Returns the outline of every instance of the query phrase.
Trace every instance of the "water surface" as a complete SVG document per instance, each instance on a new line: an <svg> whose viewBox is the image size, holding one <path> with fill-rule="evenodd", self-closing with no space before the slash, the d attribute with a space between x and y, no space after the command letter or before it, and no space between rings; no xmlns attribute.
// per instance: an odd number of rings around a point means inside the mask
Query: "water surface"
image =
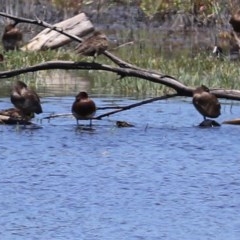
<svg viewBox="0 0 240 240"><path fill-rule="evenodd" d="M100 121L93 121L92 129L84 127L77 128L75 120L71 117L63 117L40 122L36 119L36 123L42 127L38 129L25 129L21 127L0 125L1 142L0 171L0 239L84 239L88 240L113 239L165 239L170 240L215 239L222 240L239 238L240 220L238 213L240 209L240 183L239 126L224 125L219 128L201 129L197 127L203 118L196 112L189 99L175 99L150 104L113 115ZM42 98L44 113L39 119L52 113L65 113L70 111L74 95L58 97L46 97ZM139 100L123 96L99 96L91 94L99 107L131 104ZM238 104L231 109L225 102L219 122L240 116L240 109ZM128 121L136 126L131 128L117 128L115 124L117 120ZM11 106L8 98L1 97L0 102L1 109ZM80 123L87 125L88 121Z"/></svg>

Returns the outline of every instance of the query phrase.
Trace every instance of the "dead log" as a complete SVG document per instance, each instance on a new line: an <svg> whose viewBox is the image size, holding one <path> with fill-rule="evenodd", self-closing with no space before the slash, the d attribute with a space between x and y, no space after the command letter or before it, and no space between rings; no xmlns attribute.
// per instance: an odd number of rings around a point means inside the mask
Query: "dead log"
<svg viewBox="0 0 240 240"><path fill-rule="evenodd" d="M94 27L91 22L85 14L86 13L81 13L71 18L58 23L54 25L53 25L53 29L50 28L47 28L38 34L32 39L24 46L20 50L27 51L34 51L51 49L55 49L67 44L73 40L67 36L62 34L61 31L76 36L81 37L81 38L90 33L94 31ZM59 32L52 30L58 28Z"/></svg>
<svg viewBox="0 0 240 240"><path fill-rule="evenodd" d="M18 109L14 108L10 108L10 109L1 110L0 113L0 124L6 124L13 125L17 124L22 125L30 125L32 124L29 119L26 119Z"/></svg>

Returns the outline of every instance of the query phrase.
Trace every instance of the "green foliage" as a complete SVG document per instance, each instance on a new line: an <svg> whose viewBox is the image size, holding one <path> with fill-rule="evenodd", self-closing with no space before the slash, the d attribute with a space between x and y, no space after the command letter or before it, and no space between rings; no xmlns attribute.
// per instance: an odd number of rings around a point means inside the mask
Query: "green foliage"
<svg viewBox="0 0 240 240"><path fill-rule="evenodd" d="M184 1L178 0L142 0L140 6L147 16L152 17L157 13L164 13L169 12L173 10L177 11L190 12L188 11L193 12L196 14L202 15L206 16L212 14L218 14L220 10L226 9L226 5L228 5L231 9L233 5L231 0L226 1L208 0L182 0Z"/></svg>
<svg viewBox="0 0 240 240"><path fill-rule="evenodd" d="M185 7L186 3L186 1L181 1L177 0L173 1L169 0L142 0L140 5L142 9L147 15L151 17L152 16L158 12L173 10L177 10L182 8Z"/></svg>
<svg viewBox="0 0 240 240"><path fill-rule="evenodd" d="M53 60L67 60L72 59L78 57L76 56L72 56L72 53L68 51L63 50L53 51L50 50L46 51L36 51L31 52L17 51L9 51L4 53L4 61L2 64L2 70L12 70L34 65L40 63Z"/></svg>
<svg viewBox="0 0 240 240"><path fill-rule="evenodd" d="M193 52L187 43L185 47L184 45L171 45L173 42L162 41L162 39L167 39L163 36L164 32L154 34L153 32L145 31L140 32L142 33L138 33L139 42L135 41L134 46L129 45L121 49L115 54L127 61L141 67L148 69L156 70L160 72L174 77L188 86L197 86L204 84L212 88L240 89L239 79L240 69L238 66L239 62L233 62L226 58L222 60L214 58L211 53L211 49L203 51L202 49ZM156 94L162 91L166 91L166 88L157 84L148 82L144 81L142 88L143 92L154 93ZM127 81L131 82L132 85L133 79L129 80L124 80L126 85L128 85ZM139 89L139 87L135 85L134 90ZM150 35L152 39L148 39ZM169 49L173 49L170 52Z"/></svg>
<svg viewBox="0 0 240 240"><path fill-rule="evenodd" d="M222 60L216 59L211 56L211 50L205 51L201 49L198 51L193 51L188 44L184 47L168 40L164 33L154 32L150 30L146 31L143 30L132 33L136 38L133 43L120 48L116 50L110 49L111 52L126 61L146 69L155 70L174 77L186 85L194 87L203 84L213 88L240 89L239 79L240 69L237 62L232 62L227 59ZM141 79L127 77L122 79L117 80L118 76L113 73L109 73L102 71L80 71L74 70L75 74L79 76L84 76L91 81L92 92L96 90L99 94L104 94L108 88L108 92L137 96L138 94L142 96L147 95L155 96L164 93L173 91L164 86ZM6 60L1 65L1 71L17 69L33 65L44 62L55 60L73 60L71 61L87 60L91 61L93 58L81 57L75 54L71 49L66 50L60 49L58 50L35 52L6 52L4 56ZM19 76L21 79L34 81L37 76L30 73ZM117 38L124 42L128 38L128 34L125 30L124 32L118 32ZM98 56L97 61L98 62L112 65L112 62L103 56Z"/></svg>
<svg viewBox="0 0 240 240"><path fill-rule="evenodd" d="M56 7L63 8L73 8L77 9L76 8L80 9L84 1L85 0L67 0L69 1L63 0L51 0L54 6L55 5Z"/></svg>

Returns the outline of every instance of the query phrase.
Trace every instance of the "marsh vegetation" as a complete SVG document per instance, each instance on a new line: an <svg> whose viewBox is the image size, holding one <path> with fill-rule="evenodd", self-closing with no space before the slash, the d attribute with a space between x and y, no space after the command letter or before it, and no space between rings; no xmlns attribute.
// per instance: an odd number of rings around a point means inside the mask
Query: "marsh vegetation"
<svg viewBox="0 0 240 240"><path fill-rule="evenodd" d="M204 84L212 88L216 88L239 89L239 80L240 70L238 67L239 62L233 62L226 59L220 60L213 57L211 50L198 52L193 54L191 49L177 49L177 47L170 53L168 49L164 49L160 41L157 46L155 42L148 38L148 41L135 43L118 49L114 51L114 54L128 62L147 69L157 70L161 72L175 77L185 84L191 86L196 86ZM39 52L7 52L5 55L5 60L1 67L1 71L17 69L35 64L52 60L68 60L77 61L85 58L77 56L72 49L61 49L57 50L51 50ZM159 84L156 84L139 79L131 79L127 78L116 81L117 76L111 73L80 71L76 74L88 76L90 74L89 78L94 78L94 85L113 86L111 87L117 91L126 92L135 92L156 95L167 89ZM28 75L32 82L34 82L34 77L36 78L38 74L26 74L25 78L28 79ZM98 62L109 63L109 60L108 60L102 56L98 58ZM146 36L149 34L145 31Z"/></svg>
<svg viewBox="0 0 240 240"><path fill-rule="evenodd" d="M65 6L65 1L50 1L51 7L58 9L59 11L65 7L70 9L75 4L82 9L90 6L98 10L100 13L114 6L122 5L139 7L145 14L146 25L142 28L133 28L135 22L131 22L132 26L128 29L114 31L110 30L105 32L110 38L112 46L109 51L128 62L140 67L159 71L164 74L167 74L176 78L186 85L191 86L197 86L204 84L211 88L218 88L239 89L239 82L238 78L239 74L238 62L231 62L227 57L221 60L213 57L212 53L212 49L214 45L214 39L225 29L219 29L220 24L224 28L228 23L226 16L222 14L231 12L235 3L234 1L205 1L204 6L204 11L199 11L202 5L201 1L153 1L149 0L137 1L110 1L98 1L98 5L94 5L94 1L69 1L67 6ZM92 87L103 89L110 88L112 92L117 93L119 92L129 94L133 93L153 96L171 91L162 85L138 79L132 78L125 78L118 81L115 74L96 71L75 71L74 75L85 76L90 78ZM74 52L74 45L56 50L51 50L39 52L5 52L5 62L1 66L1 71L16 69L52 60L69 60L78 61L83 59ZM164 20L169 20L166 16L169 10L173 10L169 19L174 18L174 12L178 11L195 14L205 20L209 20L210 15L216 26L209 26L206 24L202 29L196 26L186 29L176 30L169 25L161 29ZM39 74L29 74L24 75L25 80L34 85ZM16 6L10 4L6 10L11 12L19 6L19 12L24 3L19 0ZM150 20L159 21L159 28L149 28ZM110 63L107 58L102 56L97 59L102 63ZM122 47L115 49L116 45L129 42L130 43ZM156 18L158 13L165 14L163 18ZM25 1L29 4L33 7L34 1ZM226 10L226 3L228 3L228 7ZM45 84L42 80L40 84ZM43 1L42 6L46 3ZM150 7L154 7L154 11ZM35 87L39 87L38 83Z"/></svg>

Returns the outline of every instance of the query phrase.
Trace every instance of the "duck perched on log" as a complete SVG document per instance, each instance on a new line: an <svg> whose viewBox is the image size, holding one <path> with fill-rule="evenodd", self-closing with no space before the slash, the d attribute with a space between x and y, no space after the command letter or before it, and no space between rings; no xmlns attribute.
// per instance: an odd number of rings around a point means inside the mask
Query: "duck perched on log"
<svg viewBox="0 0 240 240"><path fill-rule="evenodd" d="M92 119L91 119L95 114L96 110L96 106L94 101L87 96L89 95L85 92L79 92L75 99L74 103L72 105L72 113L74 117L75 117L77 121L77 126L78 124L78 120L89 120L90 118L90 127L92 124Z"/></svg>
<svg viewBox="0 0 240 240"><path fill-rule="evenodd" d="M81 43L76 47L76 52L81 55L88 56L92 56L93 58L93 62L94 62L97 56L101 54L108 49L108 40L105 34L99 31L95 31L92 36L91 36L87 38Z"/></svg>
<svg viewBox="0 0 240 240"><path fill-rule="evenodd" d="M26 84L25 83L21 81L17 81L13 87L12 89L11 96L11 101L15 107L21 111L26 118L32 118L34 117L34 113L38 114L42 113L42 109L39 97L36 92L28 88Z"/></svg>
<svg viewBox="0 0 240 240"><path fill-rule="evenodd" d="M9 23L11 24L6 25L2 36L2 41L3 47L5 51L14 50L18 50L21 44L22 44L23 36L22 32L16 27L16 26L18 22L16 21L13 23Z"/></svg>
<svg viewBox="0 0 240 240"><path fill-rule="evenodd" d="M196 88L193 92L193 97L192 102L195 107L199 113L203 116L205 122L207 119L206 120L207 117L212 118L216 118L221 115L220 109L221 111L221 106L217 98L214 94L210 93L210 89L203 85L201 86Z"/></svg>

